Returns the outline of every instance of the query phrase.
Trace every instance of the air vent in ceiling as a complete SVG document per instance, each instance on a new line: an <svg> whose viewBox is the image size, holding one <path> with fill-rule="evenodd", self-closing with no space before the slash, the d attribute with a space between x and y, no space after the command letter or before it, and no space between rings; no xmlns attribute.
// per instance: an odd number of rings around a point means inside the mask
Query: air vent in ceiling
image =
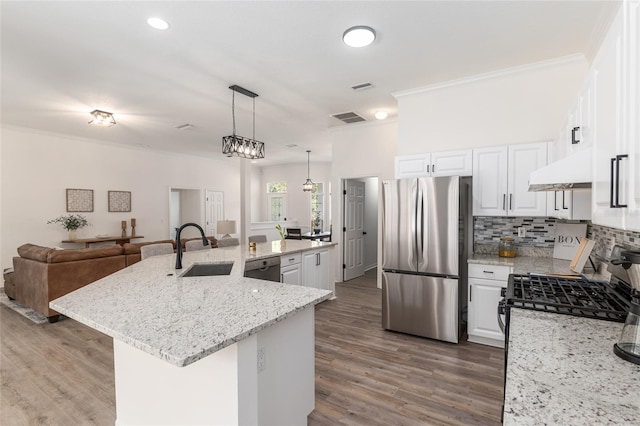
<svg viewBox="0 0 640 426"><path fill-rule="evenodd" d="M332 117L336 118L348 124L366 121L363 117L354 112L344 112L346 113L341 113L332 115Z"/></svg>
<svg viewBox="0 0 640 426"><path fill-rule="evenodd" d="M288 144L286 145L284 146L288 148L293 148L299 146L296 144Z"/></svg>
<svg viewBox="0 0 640 426"><path fill-rule="evenodd" d="M364 82L366 83L357 84L350 87L355 91L359 91L369 89L374 87L372 83L368 82Z"/></svg>
<svg viewBox="0 0 640 426"><path fill-rule="evenodd" d="M176 129L181 130L188 130L193 128L196 127L190 124L186 123L184 124L175 126Z"/></svg>

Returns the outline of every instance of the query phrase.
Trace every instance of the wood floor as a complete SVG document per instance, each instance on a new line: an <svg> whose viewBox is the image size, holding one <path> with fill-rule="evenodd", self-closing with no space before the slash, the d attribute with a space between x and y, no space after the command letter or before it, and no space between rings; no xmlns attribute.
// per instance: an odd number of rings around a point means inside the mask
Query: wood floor
<svg viewBox="0 0 640 426"><path fill-rule="evenodd" d="M309 417L308 425L488 425L500 423L503 386L503 350L463 342L456 345L381 330L380 323L381 294L372 278L360 278L336 286L337 299L325 302L316 307L316 408ZM66 318L55 324L36 325L4 306L0 306L0 425L113 425L115 421L115 403L111 338Z"/></svg>

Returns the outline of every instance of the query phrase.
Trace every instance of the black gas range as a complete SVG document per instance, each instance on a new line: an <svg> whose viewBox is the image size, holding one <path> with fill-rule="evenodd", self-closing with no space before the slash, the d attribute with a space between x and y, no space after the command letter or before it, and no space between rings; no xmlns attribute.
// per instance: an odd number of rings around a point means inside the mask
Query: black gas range
<svg viewBox="0 0 640 426"><path fill-rule="evenodd" d="M513 308L550 312L560 314L620 322L624 322L630 307L631 293L631 286L622 280L613 280L609 282L588 280L582 276L578 277L572 277L532 274L513 274L509 277L507 289L502 289L503 300L498 304L499 320L501 326L505 332L500 315L505 315L505 324L509 322L509 310Z"/></svg>

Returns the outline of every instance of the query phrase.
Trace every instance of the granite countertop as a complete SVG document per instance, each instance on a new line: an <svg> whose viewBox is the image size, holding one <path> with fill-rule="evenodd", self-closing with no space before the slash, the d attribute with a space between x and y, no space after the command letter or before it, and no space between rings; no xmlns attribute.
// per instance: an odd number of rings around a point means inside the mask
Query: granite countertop
<svg viewBox="0 0 640 426"><path fill-rule="evenodd" d="M570 261L545 257L523 256L517 256L513 258L506 258L491 254L474 254L468 258L468 264L481 264L500 265L513 267L513 274L520 274L534 273L539 274L557 274L574 275L577 273L570 269ZM590 268L586 268L581 275L588 279L607 281L610 279L610 274L606 272L595 272Z"/></svg>
<svg viewBox="0 0 640 426"><path fill-rule="evenodd" d="M243 277L245 260L265 258L333 246L336 242L322 242L287 239L285 248L277 241L257 244L255 252L250 252L246 245L183 253L183 270L175 270L175 254L150 257L49 303L52 309L123 342L180 367L188 365L292 315L297 312L332 297L331 291ZM193 263L218 263L234 261L230 275L202 277L180 277Z"/></svg>
<svg viewBox="0 0 640 426"><path fill-rule="evenodd" d="M504 425L598 425L602 424L637 425L640 417L640 366L621 359L613 353L613 346L618 340L623 324L614 322L513 308L511 312L507 373L505 391Z"/></svg>

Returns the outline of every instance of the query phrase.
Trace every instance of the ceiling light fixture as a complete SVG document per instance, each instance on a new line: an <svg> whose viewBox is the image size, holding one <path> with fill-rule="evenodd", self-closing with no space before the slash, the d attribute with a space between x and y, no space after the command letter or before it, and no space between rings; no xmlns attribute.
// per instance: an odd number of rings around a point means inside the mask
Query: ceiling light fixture
<svg viewBox="0 0 640 426"><path fill-rule="evenodd" d="M343 34L343 39L344 43L351 47L364 47L369 45L373 43L376 37L375 31L371 28L367 26L355 26L346 30Z"/></svg>
<svg viewBox="0 0 640 426"><path fill-rule="evenodd" d="M388 117L388 113L387 112L383 110L380 110L375 113L375 118L379 120L383 120L387 118Z"/></svg>
<svg viewBox="0 0 640 426"><path fill-rule="evenodd" d="M116 124L115 120L112 113L107 112L96 109L90 113L93 118L87 123L105 127L109 127Z"/></svg>
<svg viewBox="0 0 640 426"><path fill-rule="evenodd" d="M236 85L229 86L233 93L232 98L232 108L233 130L232 135L223 137L222 142L222 152L229 157L234 156L251 159L259 159L265 157L265 150L264 143L259 141L255 140L255 99L258 95L255 93ZM235 91L253 99L253 138L247 138L236 135L235 112Z"/></svg>
<svg viewBox="0 0 640 426"><path fill-rule="evenodd" d="M308 176L306 181L303 185L303 191L306 192L312 192L315 184L311 181L309 177L310 175L310 164L309 155L311 151L307 149L308 163Z"/></svg>
<svg viewBox="0 0 640 426"><path fill-rule="evenodd" d="M156 17L150 17L152 18L148 18L147 23L152 27L159 30L165 30L169 28L169 23L166 21L160 18Z"/></svg>

